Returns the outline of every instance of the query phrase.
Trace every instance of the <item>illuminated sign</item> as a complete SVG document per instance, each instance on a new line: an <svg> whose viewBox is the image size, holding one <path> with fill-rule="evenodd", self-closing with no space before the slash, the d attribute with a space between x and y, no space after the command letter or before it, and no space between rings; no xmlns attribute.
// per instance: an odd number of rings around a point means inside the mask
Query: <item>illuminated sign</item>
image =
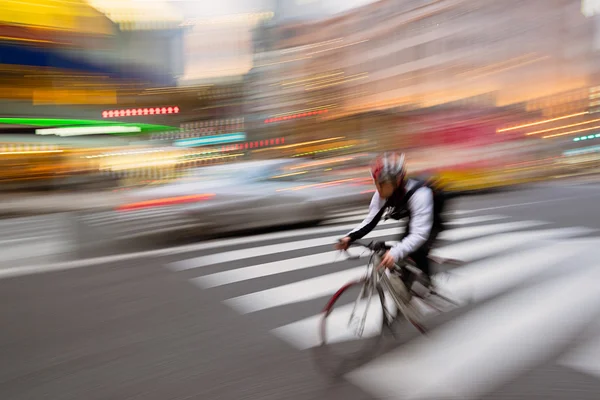
<svg viewBox="0 0 600 400"><path fill-rule="evenodd" d="M598 138L600 138L600 134L591 134L593 135L589 135L573 138L574 143L575 142L587 140Z"/></svg>
<svg viewBox="0 0 600 400"><path fill-rule="evenodd" d="M210 145L221 144L225 144L238 142L246 140L246 134L242 132L237 133L227 134L211 136L207 136L196 138L177 140L173 143L175 146L182 147L192 147Z"/></svg>
<svg viewBox="0 0 600 400"><path fill-rule="evenodd" d="M140 128L143 133L157 132L176 129L171 126L137 123L109 122L98 120L64 119L46 118L8 118L2 117L0 120L0 124L19 125L42 127L77 127L92 126L97 127L120 126L135 127Z"/></svg>
<svg viewBox="0 0 600 400"><path fill-rule="evenodd" d="M142 128L133 126L120 126L110 125L108 126L99 126L77 127L51 128L47 129L36 129L36 134L41 135L73 136L103 134L130 133L140 133Z"/></svg>
<svg viewBox="0 0 600 400"><path fill-rule="evenodd" d="M176 106L169 106L167 107L161 107L139 108L126 109L116 110L106 110L102 112L102 117L106 118L127 117L134 116L161 115L168 114L177 114L180 112L180 108Z"/></svg>

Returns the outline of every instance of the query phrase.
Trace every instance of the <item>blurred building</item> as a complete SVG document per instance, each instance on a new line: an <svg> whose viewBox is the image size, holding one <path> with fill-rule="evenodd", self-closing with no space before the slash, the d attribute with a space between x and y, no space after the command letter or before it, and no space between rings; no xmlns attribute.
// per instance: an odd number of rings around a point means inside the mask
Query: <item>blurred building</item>
<svg viewBox="0 0 600 400"><path fill-rule="evenodd" d="M295 20L261 25L256 31L254 39L255 53L254 67L249 76L248 119L252 133L261 137L293 135L307 139L328 136L350 135L385 147L470 141L477 137L481 142L498 140L497 127L527 118L559 116L587 109L587 90L592 83L599 64L594 48L595 21L582 15L580 0L478 0L406 1L382 0L327 20L303 22ZM402 131L405 135L385 136Z"/></svg>
<svg viewBox="0 0 600 400"><path fill-rule="evenodd" d="M103 109L133 104L140 93L148 89L175 85L176 79L183 71L183 31L180 25L183 19L170 10L164 2L152 2L152 6L129 0L117 2L102 0L61 2L46 0L35 0L24 2L9 0L3 3L0 21L0 102L2 116L60 117L73 118L101 118Z"/></svg>

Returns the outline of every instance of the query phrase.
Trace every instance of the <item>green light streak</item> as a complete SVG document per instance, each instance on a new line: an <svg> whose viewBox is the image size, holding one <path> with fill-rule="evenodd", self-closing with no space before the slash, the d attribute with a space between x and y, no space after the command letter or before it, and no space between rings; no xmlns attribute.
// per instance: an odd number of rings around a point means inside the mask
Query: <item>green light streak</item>
<svg viewBox="0 0 600 400"><path fill-rule="evenodd" d="M139 123L127 123L115 121L106 122L108 121L72 119L37 118L0 118L0 124L17 125L40 127L51 127L104 126L128 126L139 127L143 133L151 133L178 129L177 127L162 125ZM131 135L136 133L118 133L112 135Z"/></svg>

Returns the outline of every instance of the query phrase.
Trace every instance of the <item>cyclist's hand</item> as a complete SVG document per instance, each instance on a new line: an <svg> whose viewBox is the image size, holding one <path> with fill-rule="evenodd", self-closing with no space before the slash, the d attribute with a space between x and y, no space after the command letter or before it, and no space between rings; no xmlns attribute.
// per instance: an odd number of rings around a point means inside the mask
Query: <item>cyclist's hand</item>
<svg viewBox="0 0 600 400"><path fill-rule="evenodd" d="M351 237L345 237L341 239L340 239L338 243L336 243L335 248L338 250L347 250L350 244L351 239L349 238Z"/></svg>
<svg viewBox="0 0 600 400"><path fill-rule="evenodd" d="M395 264L395 259L389 251L388 250L382 259L380 266L384 268L393 268Z"/></svg>

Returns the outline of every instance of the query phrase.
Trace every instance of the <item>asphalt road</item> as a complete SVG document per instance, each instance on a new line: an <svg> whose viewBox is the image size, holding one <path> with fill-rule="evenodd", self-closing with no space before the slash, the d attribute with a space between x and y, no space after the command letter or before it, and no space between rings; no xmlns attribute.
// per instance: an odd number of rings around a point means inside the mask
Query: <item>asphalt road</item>
<svg viewBox="0 0 600 400"><path fill-rule="evenodd" d="M600 185L556 183L462 199L453 206L455 224L444 236L438 254L463 260L468 263L449 272L440 267L440 286L466 303L457 310L426 319L432 335L424 339L403 325L399 340L387 339L381 352L360 368L353 369L340 381L332 381L314 365L311 349L315 344L315 317L335 289L360 272L361 261L332 263L331 242L360 218L359 212L342 216L321 227L259 234L253 237L221 239L214 242L190 244L174 249L150 249L140 245L134 254L126 255L127 248L35 253L25 262L11 258L0 269L0 312L4 326L0 333L0 399L159 399L288 400L320 399L596 399L600 389L600 302L598 258L600 251L600 215L597 211ZM54 233L44 236L41 221L33 220L41 241L72 230L71 224L51 224ZM380 227L373 236L393 239L394 223ZM105 257L85 263L77 260L82 257Z"/></svg>

